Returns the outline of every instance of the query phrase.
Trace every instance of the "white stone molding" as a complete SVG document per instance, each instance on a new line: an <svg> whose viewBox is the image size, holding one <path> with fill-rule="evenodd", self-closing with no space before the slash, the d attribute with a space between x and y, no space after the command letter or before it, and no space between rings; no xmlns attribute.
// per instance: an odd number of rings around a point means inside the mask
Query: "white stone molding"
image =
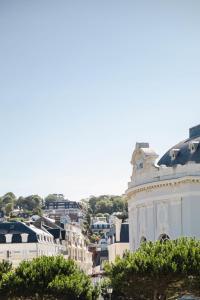
<svg viewBox="0 0 200 300"><path fill-rule="evenodd" d="M183 177L175 179L167 180L165 180L154 182L142 184L140 186L136 186L128 189L126 192L126 193L129 198L132 196L136 195L137 193L144 192L149 192L159 188L166 187L175 187L180 185L181 184L189 183L196 184L200 184L200 176L186 176L188 177Z"/></svg>

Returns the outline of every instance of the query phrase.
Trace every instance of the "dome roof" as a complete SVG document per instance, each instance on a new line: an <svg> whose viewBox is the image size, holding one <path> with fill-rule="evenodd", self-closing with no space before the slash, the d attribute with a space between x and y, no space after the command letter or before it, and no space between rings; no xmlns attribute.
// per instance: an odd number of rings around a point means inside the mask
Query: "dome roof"
<svg viewBox="0 0 200 300"><path fill-rule="evenodd" d="M161 159L159 160L158 165L166 165L167 167L171 167L176 165L179 164L183 165L189 162L200 163L200 125L190 128L189 133L189 138L179 143L167 151Z"/></svg>

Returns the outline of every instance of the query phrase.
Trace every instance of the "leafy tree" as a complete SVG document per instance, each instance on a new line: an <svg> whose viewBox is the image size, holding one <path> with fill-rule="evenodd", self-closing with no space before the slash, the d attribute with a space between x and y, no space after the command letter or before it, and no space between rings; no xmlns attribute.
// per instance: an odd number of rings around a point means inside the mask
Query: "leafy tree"
<svg viewBox="0 0 200 300"><path fill-rule="evenodd" d="M2 198L2 201L4 205L5 205L9 203L15 204L16 200L16 196L11 192L6 193Z"/></svg>
<svg viewBox="0 0 200 300"><path fill-rule="evenodd" d="M42 210L39 206L38 208L33 209L32 214L40 216L42 216Z"/></svg>
<svg viewBox="0 0 200 300"><path fill-rule="evenodd" d="M98 197L92 196L89 200L89 207L93 215L94 214L100 213L104 214L106 213L111 214L114 212L120 212L127 211L127 201L125 201L123 197L119 196L103 195L102 195Z"/></svg>
<svg viewBox="0 0 200 300"><path fill-rule="evenodd" d="M101 295L102 295L104 299L109 299L109 294L108 296L107 289L111 286L111 282L110 279L105 277L101 282L100 287L101 291Z"/></svg>
<svg viewBox="0 0 200 300"><path fill-rule="evenodd" d="M2 279L3 275L4 275L11 271L12 267L12 264L9 262L5 260L4 259L1 263L0 261L0 280Z"/></svg>
<svg viewBox="0 0 200 300"><path fill-rule="evenodd" d="M6 215L9 216L13 209L13 204L12 203L8 203L7 205L6 203L5 209Z"/></svg>
<svg viewBox="0 0 200 300"><path fill-rule="evenodd" d="M125 208L125 203L123 199L121 198L123 197L118 197L120 196L112 198L111 198L113 202L113 210L116 212L122 212Z"/></svg>
<svg viewBox="0 0 200 300"><path fill-rule="evenodd" d="M103 199L97 202L96 205L96 213L107 213L111 214L113 211L113 205L112 201L108 198L109 199Z"/></svg>
<svg viewBox="0 0 200 300"><path fill-rule="evenodd" d="M101 239L100 235L96 234L92 234L90 238L90 240L92 243L96 243Z"/></svg>
<svg viewBox="0 0 200 300"><path fill-rule="evenodd" d="M44 199L45 201L45 203L51 202L60 201L64 200L64 195L62 194L50 194Z"/></svg>
<svg viewBox="0 0 200 300"><path fill-rule="evenodd" d="M102 213L98 213L97 212L96 217L104 217L104 214Z"/></svg>
<svg viewBox="0 0 200 300"><path fill-rule="evenodd" d="M19 208L24 210L33 211L34 209L38 209L41 208L42 200L42 198L40 196L36 195L29 195L31 196L23 197L19 197L17 201L17 206L19 206Z"/></svg>
<svg viewBox="0 0 200 300"><path fill-rule="evenodd" d="M1 196L0 199L0 211L4 206L3 201Z"/></svg>
<svg viewBox="0 0 200 300"><path fill-rule="evenodd" d="M170 297L181 295L183 293L190 292L197 295L200 295L200 282L199 278L200 274L200 241L193 239L182 238L174 241L167 241L163 243L159 242L153 243L143 243L141 247L134 253L127 253L124 258L120 259L118 258L114 264L108 265L106 267L106 271L114 290L114 299L120 299L121 296L124 299L167 299Z"/></svg>
<svg viewBox="0 0 200 300"><path fill-rule="evenodd" d="M15 270L3 275L0 285L0 299L2 296L11 297L29 299L48 299L68 299L73 300L77 299L88 300L96 299L98 293L93 287L89 277L78 268L74 261L70 260L65 260L62 256L50 257L44 257L37 258L31 261L23 261Z"/></svg>
<svg viewBox="0 0 200 300"><path fill-rule="evenodd" d="M85 234L88 238L89 237L93 234L92 233L90 226L91 221L91 217L89 212L86 212L85 221L84 219L82 231L84 235Z"/></svg>
<svg viewBox="0 0 200 300"><path fill-rule="evenodd" d="M21 210L23 207L24 198L25 197L21 196L17 199L16 204Z"/></svg>
<svg viewBox="0 0 200 300"><path fill-rule="evenodd" d="M95 294L98 295L98 293L92 288L91 283L91 282L87 276L82 272L77 272L73 274L71 274L68 276L61 275L56 276L54 280L49 284L49 290L54 297L58 297L58 294L61 299L68 299L72 300L81 299L83 300L88 299L94 299Z"/></svg>
<svg viewBox="0 0 200 300"><path fill-rule="evenodd" d="M96 210L96 204L98 200L98 198L94 196L92 196L89 200L89 208L91 209L91 213L93 213L94 214Z"/></svg>

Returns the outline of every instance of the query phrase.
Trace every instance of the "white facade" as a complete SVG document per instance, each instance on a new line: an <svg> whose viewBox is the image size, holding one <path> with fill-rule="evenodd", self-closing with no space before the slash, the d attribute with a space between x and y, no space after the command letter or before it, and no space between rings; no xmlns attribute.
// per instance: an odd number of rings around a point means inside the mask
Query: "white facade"
<svg viewBox="0 0 200 300"><path fill-rule="evenodd" d="M123 225L122 221L123 220L116 217L117 216L112 216L111 221L112 219L112 223L111 232L113 227L114 229L114 235L108 238L108 257L109 263L113 263L118 255L121 259L122 258L125 252L129 250L130 250L130 245L128 241L125 242L124 239L122 242L120 235L121 237L121 229ZM128 234L127 237L128 239Z"/></svg>
<svg viewBox="0 0 200 300"><path fill-rule="evenodd" d="M142 241L154 241L167 238L171 239L175 239L181 236L194 237L200 238L200 224L199 220L200 210L200 164L193 161L189 161L184 164L178 164L168 167L164 165L156 165L156 160L158 156L146 143L141 143L136 145L132 158L133 172L126 193L128 198L129 214L129 227L130 249L133 251L138 248ZM174 151L173 156L177 155ZM179 149L171 149L174 150L179 151ZM172 159L176 158L172 156Z"/></svg>
<svg viewBox="0 0 200 300"><path fill-rule="evenodd" d="M49 233L40 229L39 229L32 225L30 225L29 228L37 234L38 242L31 242L33 243L28 242L28 235L30 234L25 233L21 233L21 237L22 243L12 243L12 238L13 234L9 233L5 234L6 242L0 244L0 261L4 260L8 260L12 263L13 267L17 267L23 260L31 260L34 258L42 256L55 256L61 254L65 249L64 245L61 245L59 241L55 244L53 236Z"/></svg>
<svg viewBox="0 0 200 300"><path fill-rule="evenodd" d="M98 216L91 218L91 222L90 229L91 229L93 233L98 233L103 232L104 234L108 232L110 230L110 226L109 221L108 223L106 217L96 217Z"/></svg>
<svg viewBox="0 0 200 300"><path fill-rule="evenodd" d="M116 243L108 245L108 257L109 263L114 263L117 256L120 256L118 257L122 258L125 252L129 250L130 250L129 247L129 243Z"/></svg>
<svg viewBox="0 0 200 300"><path fill-rule="evenodd" d="M6 260L10 261L13 265L13 267L17 267L23 260L31 260L34 258L42 256L53 256L61 254L60 247L61 249L60 245L56 246L55 244L45 243L6 243L0 245L0 261L5 260Z"/></svg>
<svg viewBox="0 0 200 300"><path fill-rule="evenodd" d="M88 251L88 249L86 239L84 235L82 234L82 230L79 226L71 224L66 224L65 223L64 228L66 231L66 239L65 244L69 258L75 260L76 262L80 267L82 269L88 274L92 274L92 253Z"/></svg>

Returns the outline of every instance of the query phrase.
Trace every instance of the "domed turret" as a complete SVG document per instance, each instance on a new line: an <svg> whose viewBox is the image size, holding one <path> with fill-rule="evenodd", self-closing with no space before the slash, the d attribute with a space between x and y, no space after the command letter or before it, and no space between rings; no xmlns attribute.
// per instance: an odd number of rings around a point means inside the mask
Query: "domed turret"
<svg viewBox="0 0 200 300"><path fill-rule="evenodd" d="M167 151L161 159L159 160L158 165L165 165L168 167L176 166L178 164L184 165L190 162L200 163L200 125L198 125L189 129L189 138L179 143Z"/></svg>

